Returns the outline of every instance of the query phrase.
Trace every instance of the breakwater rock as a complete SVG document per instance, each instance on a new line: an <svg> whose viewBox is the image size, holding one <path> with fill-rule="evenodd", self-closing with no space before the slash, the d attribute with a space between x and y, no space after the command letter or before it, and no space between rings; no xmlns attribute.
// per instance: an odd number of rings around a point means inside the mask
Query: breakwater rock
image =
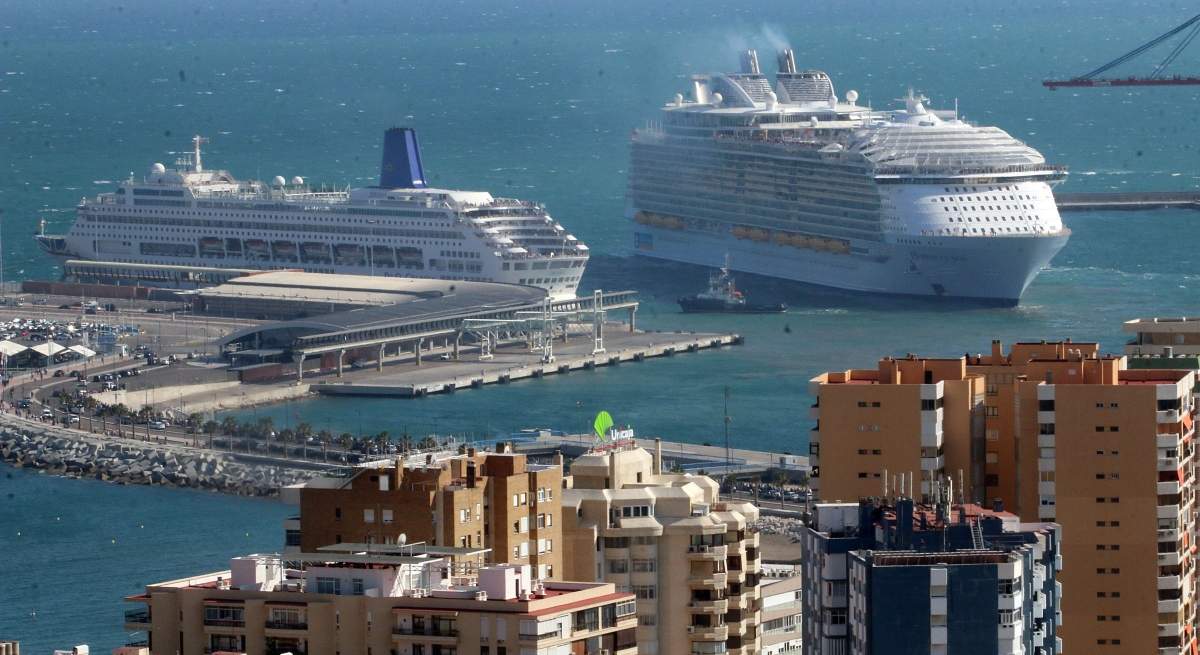
<svg viewBox="0 0 1200 655"><path fill-rule="evenodd" d="M41 470L51 474L112 482L118 484L139 484L202 489L247 496L276 496L280 487L305 480L314 475L314 471L267 464L249 464L237 461L225 454L112 440L68 437L4 427L0 432L0 459L14 466Z"/></svg>

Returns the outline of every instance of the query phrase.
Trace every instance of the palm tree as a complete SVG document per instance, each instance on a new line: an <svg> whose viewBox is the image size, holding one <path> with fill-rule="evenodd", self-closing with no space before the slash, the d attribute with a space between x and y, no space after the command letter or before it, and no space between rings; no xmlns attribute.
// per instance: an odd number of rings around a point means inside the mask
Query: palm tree
<svg viewBox="0 0 1200 655"><path fill-rule="evenodd" d="M417 444L417 448L423 450L436 448L438 444L436 439L432 436L426 436L420 440Z"/></svg>
<svg viewBox="0 0 1200 655"><path fill-rule="evenodd" d="M225 416L222 420L220 426L220 431L227 436L232 436L238 432L240 425L237 419L232 416Z"/></svg>
<svg viewBox="0 0 1200 655"><path fill-rule="evenodd" d="M208 437L208 448L212 450L213 442L213 435L220 429L220 425L216 421L210 420L202 424L201 428L202 432Z"/></svg>
<svg viewBox="0 0 1200 655"><path fill-rule="evenodd" d="M326 429L322 429L317 435L320 442L322 453L322 458L326 463L328 460L328 454L327 450L329 445L333 440L333 436L330 430Z"/></svg>

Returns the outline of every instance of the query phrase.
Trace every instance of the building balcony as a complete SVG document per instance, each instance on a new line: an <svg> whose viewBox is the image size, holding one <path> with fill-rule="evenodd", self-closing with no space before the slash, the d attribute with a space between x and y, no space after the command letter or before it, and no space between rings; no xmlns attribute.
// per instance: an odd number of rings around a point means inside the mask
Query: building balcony
<svg viewBox="0 0 1200 655"><path fill-rule="evenodd" d="M731 596L727 599L728 609L747 610L753 609L754 604L754 600L752 595L748 594L736 594Z"/></svg>
<svg viewBox="0 0 1200 655"><path fill-rule="evenodd" d="M308 628L307 621L269 620L264 623L265 630L269 633L293 633L306 632Z"/></svg>
<svg viewBox="0 0 1200 655"><path fill-rule="evenodd" d="M716 573L708 572L706 573L694 573L690 575L688 579L690 588L713 589L724 589L728 584L726 572Z"/></svg>
<svg viewBox="0 0 1200 655"><path fill-rule="evenodd" d="M948 612L947 597L930 597L930 616L942 616L947 615Z"/></svg>
<svg viewBox="0 0 1200 655"><path fill-rule="evenodd" d="M1038 434L1038 446L1041 448L1052 448L1056 447L1056 435L1052 434Z"/></svg>
<svg viewBox="0 0 1200 655"><path fill-rule="evenodd" d="M125 611L124 616L124 623L127 630L137 630L144 629L151 624L151 610L147 607L145 608Z"/></svg>
<svg viewBox="0 0 1200 655"><path fill-rule="evenodd" d="M436 630L431 627L427 627L414 631L411 626L394 626L392 630L393 638L404 640L410 639L425 642L444 644L451 644L457 642L459 631L455 629ZM527 635L521 635L520 639L525 639ZM559 633L550 633L555 637Z"/></svg>
<svg viewBox="0 0 1200 655"><path fill-rule="evenodd" d="M743 584L746 580L746 572L742 569L731 569L726 574L729 582L732 583Z"/></svg>
<svg viewBox="0 0 1200 655"><path fill-rule="evenodd" d="M1156 411L1157 422L1161 424L1167 423L1168 424L1178 423L1180 420L1180 411L1177 409L1171 409L1169 410L1162 410Z"/></svg>
<svg viewBox="0 0 1200 655"><path fill-rule="evenodd" d="M1161 590L1170 589L1179 589L1181 580L1180 576L1176 575L1169 576L1157 576L1157 589Z"/></svg>
<svg viewBox="0 0 1200 655"><path fill-rule="evenodd" d="M998 634L997 636L1000 641L1008 641L1019 640L1023 638L1024 626L1022 621L1018 621L1010 625L1000 625L998 628Z"/></svg>
<svg viewBox="0 0 1200 655"><path fill-rule="evenodd" d="M203 622L204 632L219 632L240 631L245 629L245 621L232 619L205 619Z"/></svg>
<svg viewBox="0 0 1200 655"><path fill-rule="evenodd" d="M1179 505L1162 505L1156 507L1156 515L1158 519L1166 519L1178 521L1181 513Z"/></svg>
<svg viewBox="0 0 1200 655"><path fill-rule="evenodd" d="M948 628L945 626L930 626L930 645L948 645Z"/></svg>
<svg viewBox="0 0 1200 655"><path fill-rule="evenodd" d="M1180 648L1176 647L1162 647L1157 649L1157 655L1181 655Z"/></svg>
<svg viewBox="0 0 1200 655"><path fill-rule="evenodd" d="M1177 623L1171 623L1167 624L1158 624L1158 635L1161 637L1165 637L1178 636L1180 632L1180 628L1181 624Z"/></svg>
<svg viewBox="0 0 1200 655"><path fill-rule="evenodd" d="M1038 411L1037 418L1039 424L1051 424L1056 422L1055 411Z"/></svg>
<svg viewBox="0 0 1200 655"><path fill-rule="evenodd" d="M922 457L920 461L921 471L939 471L944 469L944 456L933 457L935 458Z"/></svg>
<svg viewBox="0 0 1200 655"><path fill-rule="evenodd" d="M1161 552L1157 554L1157 562L1159 566L1178 566L1182 564L1184 558L1182 554L1178 552Z"/></svg>
<svg viewBox="0 0 1200 655"><path fill-rule="evenodd" d="M728 599L720 599L718 600L692 600L689 604L688 608L690 613L697 613L723 615L729 611L729 603Z"/></svg>
<svg viewBox="0 0 1200 655"><path fill-rule="evenodd" d="M1157 613L1162 614L1166 613L1173 614L1178 614L1180 607L1180 599L1168 599L1166 600L1157 600Z"/></svg>
<svg viewBox="0 0 1200 655"><path fill-rule="evenodd" d="M1160 542L1178 542L1179 532L1177 529L1170 528L1168 529L1161 529L1157 530L1157 540Z"/></svg>
<svg viewBox="0 0 1200 655"><path fill-rule="evenodd" d="M998 608L1003 610L1006 609L1017 609L1022 607L1023 603L1023 595L1019 590L1017 593L1011 594L1003 594L998 597Z"/></svg>
<svg viewBox="0 0 1200 655"><path fill-rule="evenodd" d="M1055 458L1038 458L1037 462L1039 472L1043 472L1054 471L1056 468L1056 462Z"/></svg>
<svg viewBox="0 0 1200 655"><path fill-rule="evenodd" d="M1176 448L1178 447L1181 435L1173 433L1158 433L1156 437L1156 446L1159 448Z"/></svg>
<svg viewBox="0 0 1200 655"><path fill-rule="evenodd" d="M1157 493L1160 495L1174 495L1180 493L1180 483L1177 481L1161 481L1157 483Z"/></svg>
<svg viewBox="0 0 1200 655"><path fill-rule="evenodd" d="M723 560L727 558L727 546L699 545L694 544L688 546L688 559L691 561L702 561L706 560L717 561Z"/></svg>
<svg viewBox="0 0 1200 655"><path fill-rule="evenodd" d="M709 626L692 625L688 627L688 633L690 638L695 641L724 641L728 639L728 629L727 625Z"/></svg>

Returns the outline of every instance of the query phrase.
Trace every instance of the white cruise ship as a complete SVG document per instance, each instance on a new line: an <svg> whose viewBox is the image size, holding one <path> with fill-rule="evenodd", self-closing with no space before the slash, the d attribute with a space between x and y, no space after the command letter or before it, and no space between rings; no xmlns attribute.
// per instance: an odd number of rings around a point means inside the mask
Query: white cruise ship
<svg viewBox="0 0 1200 655"><path fill-rule="evenodd" d="M695 76L690 100L679 94L662 109L661 119L633 133L626 217L634 222L634 249L640 255L716 267L729 255L739 271L839 288L878 293L974 298L997 304L1015 304L1041 268L1066 244L1069 234L1059 215L1050 186L1066 178L1065 168L1047 164L1040 153L996 127L974 125L958 118L957 111L930 110L911 90L899 110L877 111L857 104L858 94L851 89L840 101L828 76L819 70L797 71L792 51L781 51L774 85L760 70L753 50L743 53L741 73Z"/></svg>
<svg viewBox="0 0 1200 655"><path fill-rule="evenodd" d="M380 186L338 190L313 190L300 178L275 177L271 183L236 180L228 171L204 169L201 159L201 136L193 138L194 152L180 159L173 170L157 162L142 180L127 179L114 191L80 201L74 226L64 235L38 234L37 239L44 251L62 258L156 264L217 266L503 282L540 286L556 298L573 297L589 256L588 248L548 215L541 205L527 201L494 197L487 192L434 189L426 187L415 131L396 127L386 132Z"/></svg>

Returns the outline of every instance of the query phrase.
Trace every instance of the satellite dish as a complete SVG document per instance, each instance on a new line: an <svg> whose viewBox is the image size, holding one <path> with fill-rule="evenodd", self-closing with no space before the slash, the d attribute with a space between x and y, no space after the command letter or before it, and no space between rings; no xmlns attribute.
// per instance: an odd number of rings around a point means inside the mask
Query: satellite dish
<svg viewBox="0 0 1200 655"><path fill-rule="evenodd" d="M272 182L272 186L281 187L285 185L286 181L284 177L278 175L273 178Z"/></svg>
<svg viewBox="0 0 1200 655"><path fill-rule="evenodd" d="M407 537L406 533L401 533L398 537L398 542L401 546L402 545L406 544L407 540Z"/></svg>
<svg viewBox="0 0 1200 655"><path fill-rule="evenodd" d="M711 97L711 104L714 106L718 106L722 103L723 99L723 95L719 93L713 93Z"/></svg>
<svg viewBox="0 0 1200 655"><path fill-rule="evenodd" d="M852 89L847 92L845 97L848 103L854 103L858 100L859 96L857 91Z"/></svg>
<svg viewBox="0 0 1200 655"><path fill-rule="evenodd" d="M291 181L291 184L297 186L302 186L304 183L304 179L300 176L294 176Z"/></svg>

